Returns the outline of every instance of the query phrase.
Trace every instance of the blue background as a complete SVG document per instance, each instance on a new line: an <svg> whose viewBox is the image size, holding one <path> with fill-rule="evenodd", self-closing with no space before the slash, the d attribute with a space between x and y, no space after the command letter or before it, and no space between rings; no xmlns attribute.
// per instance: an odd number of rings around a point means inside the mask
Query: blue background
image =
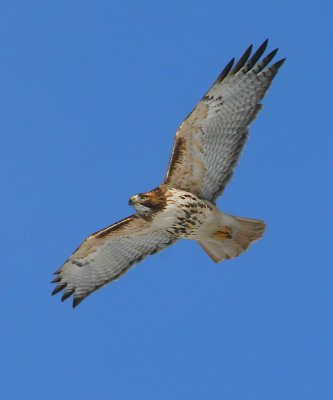
<svg viewBox="0 0 333 400"><path fill-rule="evenodd" d="M0 10L1 226L1 396L5 399L295 399L332 399L332 305L332 143L332 35L329 1L182 1L10 1L1 2ZM164 177L177 128L232 56L240 56L251 42L258 46L268 36L271 48L280 47L279 57L288 57L264 102L265 108L251 128L251 136L233 180L218 205L227 213L263 219L269 224L265 237L241 257L216 266L195 242L183 241L137 266L120 280L88 298L76 309L50 296L52 274L86 236L132 213L128 205L129 196L156 187Z"/></svg>

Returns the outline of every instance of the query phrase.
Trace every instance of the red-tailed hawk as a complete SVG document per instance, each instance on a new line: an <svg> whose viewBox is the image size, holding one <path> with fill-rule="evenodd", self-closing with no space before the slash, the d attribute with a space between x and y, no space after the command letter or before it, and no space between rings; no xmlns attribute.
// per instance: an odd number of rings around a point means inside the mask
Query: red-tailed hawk
<svg viewBox="0 0 333 400"><path fill-rule="evenodd" d="M182 238L196 240L213 260L217 262L235 257L242 253L255 241L262 237L265 227L264 222L259 220L237 217L223 213L215 205L216 200L223 192L232 175L248 135L248 126L256 117L262 107L260 103L285 59L270 64L277 52L277 48L261 60L267 45L267 39L251 57L252 44L246 51L236 64L231 60L202 99L181 125L177 132L174 147L165 180L159 187L149 192L133 196L130 201L137 213L88 237L75 252L56 273L57 277L52 281L58 283L52 294L64 290L62 301L73 295L73 307L77 306L89 294L121 276L132 266L148 256L158 252Z"/></svg>

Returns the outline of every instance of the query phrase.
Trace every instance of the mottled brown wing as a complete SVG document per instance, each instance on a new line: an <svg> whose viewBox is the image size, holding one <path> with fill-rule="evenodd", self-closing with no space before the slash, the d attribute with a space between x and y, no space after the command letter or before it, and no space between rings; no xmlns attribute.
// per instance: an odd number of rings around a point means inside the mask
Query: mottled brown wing
<svg viewBox="0 0 333 400"><path fill-rule="evenodd" d="M176 135L174 147L165 181L168 186L192 192L198 196L213 202L223 191L231 177L247 138L249 124L254 120L261 108L260 102L271 84L273 79L285 59L281 60L272 65L268 65L277 53L277 48L260 61L259 60L265 51L267 44L267 39L251 57L252 47L251 45L233 68L234 59L227 65L214 84L192 112L181 125Z"/></svg>
<svg viewBox="0 0 333 400"><path fill-rule="evenodd" d="M121 221L90 236L85 240L75 252L56 273L57 277L51 283L58 283L52 294L56 294L62 290L64 290L62 301L74 294L73 307L77 306L83 299L93 292L124 274L132 266L148 256L154 254L175 242L175 239L168 233L164 231L153 229L151 223L143 219L137 213Z"/></svg>

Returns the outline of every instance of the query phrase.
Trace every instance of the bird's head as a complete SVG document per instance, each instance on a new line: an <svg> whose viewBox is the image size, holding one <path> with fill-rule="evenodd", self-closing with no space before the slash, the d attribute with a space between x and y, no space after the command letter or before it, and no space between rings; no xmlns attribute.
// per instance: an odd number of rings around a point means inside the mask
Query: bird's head
<svg viewBox="0 0 333 400"><path fill-rule="evenodd" d="M152 213L160 211L164 209L166 205L166 198L165 191L159 187L150 192L142 193L132 196L129 201L129 205L133 206L139 214L146 215L152 214Z"/></svg>

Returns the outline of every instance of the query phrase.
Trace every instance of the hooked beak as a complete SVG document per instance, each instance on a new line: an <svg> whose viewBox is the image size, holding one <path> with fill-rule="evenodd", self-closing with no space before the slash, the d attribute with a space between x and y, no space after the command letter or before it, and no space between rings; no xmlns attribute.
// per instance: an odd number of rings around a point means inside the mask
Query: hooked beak
<svg viewBox="0 0 333 400"><path fill-rule="evenodd" d="M132 206L137 202L137 195L133 196L132 196L129 201L129 205Z"/></svg>

